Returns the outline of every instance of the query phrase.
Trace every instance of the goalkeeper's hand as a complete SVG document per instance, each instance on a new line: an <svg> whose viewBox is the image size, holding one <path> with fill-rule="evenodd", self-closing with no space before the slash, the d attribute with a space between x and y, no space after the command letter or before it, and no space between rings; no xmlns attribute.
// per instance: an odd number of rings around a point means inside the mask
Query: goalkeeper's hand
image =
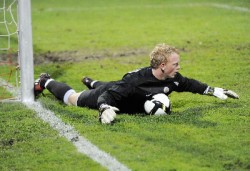
<svg viewBox="0 0 250 171"><path fill-rule="evenodd" d="M99 114L99 121L104 124L109 124L114 120L116 116L116 112L120 110L119 109L115 107L105 104L102 104L99 109L100 113Z"/></svg>
<svg viewBox="0 0 250 171"><path fill-rule="evenodd" d="M239 99L239 97L236 93L231 90L227 90L222 88L214 87L216 88L210 87L209 87L205 90L204 94L212 95L216 97L221 99L222 100L226 100L228 97L236 99Z"/></svg>

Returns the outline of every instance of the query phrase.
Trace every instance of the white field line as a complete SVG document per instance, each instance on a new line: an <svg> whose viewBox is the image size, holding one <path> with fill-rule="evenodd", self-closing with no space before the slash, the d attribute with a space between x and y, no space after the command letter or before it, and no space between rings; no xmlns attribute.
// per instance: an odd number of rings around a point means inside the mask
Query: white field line
<svg viewBox="0 0 250 171"><path fill-rule="evenodd" d="M220 4L214 3L210 5L217 8L219 8L226 9L235 11L246 12L250 12L250 9L249 8L234 6L227 5L225 4Z"/></svg>
<svg viewBox="0 0 250 171"><path fill-rule="evenodd" d="M121 9L119 10L128 9L142 9L140 8L147 9L155 9L174 8L181 8L200 7L212 7L230 10L234 11L245 12L250 12L250 9L246 7L231 6L231 5L215 3L189 3L185 4L177 4L157 5L130 5L118 6L120 5L109 7L93 7L89 8L83 7L75 7L77 8L70 7L60 8L62 7L56 8L49 8L43 9L33 8L33 12L38 12L40 13L41 11L52 12L74 12L93 11L99 11L117 9Z"/></svg>
<svg viewBox="0 0 250 171"><path fill-rule="evenodd" d="M40 102L35 102L31 103L25 103L26 106L31 109L35 111L36 111L37 115L44 121L50 124L51 127L58 131L60 135L65 137L68 140L73 143L79 152L84 154L86 155L103 166L112 171L126 171L131 170L126 167L126 166L122 164L113 157L110 155L101 150L86 139L84 137L80 136L78 132L71 126L66 124L51 111L44 108L42 106Z"/></svg>
<svg viewBox="0 0 250 171"><path fill-rule="evenodd" d="M24 103L29 109L34 110L41 119L45 122L49 124L52 128L59 132L59 136L60 135L64 137L69 141L74 144L74 145L80 153L84 154L89 157L93 160L100 164L104 167L111 171L129 171L130 169L126 167L126 166L122 164L116 159L110 155L101 150L86 139L82 136L70 125L66 124L51 111L47 109L43 108L43 107L40 102L34 102L32 103ZM9 84L7 88L6 86L6 90L15 95L17 94L18 90L14 88L15 87ZM7 83L4 79L0 78L0 85L6 85ZM8 100L5 102L13 102Z"/></svg>

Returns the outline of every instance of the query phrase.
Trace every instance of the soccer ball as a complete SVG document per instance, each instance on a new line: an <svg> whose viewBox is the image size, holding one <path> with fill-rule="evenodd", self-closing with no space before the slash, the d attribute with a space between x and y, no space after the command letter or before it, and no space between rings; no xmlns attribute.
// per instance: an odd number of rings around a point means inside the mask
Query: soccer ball
<svg viewBox="0 0 250 171"><path fill-rule="evenodd" d="M171 110L171 103L169 99L165 94L161 93L154 95L150 100L146 100L146 102L144 104L144 108L146 113L152 115L161 115L170 114Z"/></svg>

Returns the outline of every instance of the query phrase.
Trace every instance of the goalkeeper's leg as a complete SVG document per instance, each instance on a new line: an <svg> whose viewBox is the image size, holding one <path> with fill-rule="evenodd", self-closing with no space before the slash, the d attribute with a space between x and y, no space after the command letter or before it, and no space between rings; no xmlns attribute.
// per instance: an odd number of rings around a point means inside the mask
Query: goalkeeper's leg
<svg viewBox="0 0 250 171"><path fill-rule="evenodd" d="M48 79L45 84L45 88L49 90L56 98L64 102L65 104L70 105L77 105L77 100L80 94L81 93L76 93L71 87L64 83L58 82L52 79Z"/></svg>
<svg viewBox="0 0 250 171"><path fill-rule="evenodd" d="M89 90L84 91L77 93L71 87L64 83L58 82L52 79L48 79L46 82L44 87L50 91L56 98L64 102L65 104L70 105L85 107L96 108L97 106L97 100L100 95L101 94L113 85L111 82L103 84L97 88Z"/></svg>
<svg viewBox="0 0 250 171"><path fill-rule="evenodd" d="M89 77L83 77L82 79L82 83L90 89L94 89L104 85L111 84L112 84L116 81L106 82L100 81L92 79Z"/></svg>
<svg viewBox="0 0 250 171"><path fill-rule="evenodd" d="M97 100L100 95L101 94L115 84L115 82L103 82L97 81L94 85L94 89L88 90L81 92L78 93L68 85L64 83L58 82L53 79L52 80L48 74L42 74L39 79L35 82L35 93L39 91L40 94L45 88L49 91L58 99L64 102L65 104L70 105L85 107L96 108L97 106Z"/></svg>

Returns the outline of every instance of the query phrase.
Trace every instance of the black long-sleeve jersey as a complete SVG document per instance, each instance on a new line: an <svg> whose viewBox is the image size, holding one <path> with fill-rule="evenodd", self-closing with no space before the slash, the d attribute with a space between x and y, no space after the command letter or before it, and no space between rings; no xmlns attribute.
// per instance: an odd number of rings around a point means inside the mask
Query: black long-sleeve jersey
<svg viewBox="0 0 250 171"><path fill-rule="evenodd" d="M169 78L165 80L157 80L152 73L152 67L146 67L141 69L125 74L122 80L116 82L107 90L100 95L97 101L97 105L99 108L101 104L108 104L112 106L115 106L119 108L121 112L126 113L137 113L144 112L144 108L143 106L146 100L151 96L158 93L163 93L169 95L172 91L181 92L190 92L194 93L203 94L206 89L208 85L197 80L184 77L179 73L176 74L174 78Z"/></svg>

